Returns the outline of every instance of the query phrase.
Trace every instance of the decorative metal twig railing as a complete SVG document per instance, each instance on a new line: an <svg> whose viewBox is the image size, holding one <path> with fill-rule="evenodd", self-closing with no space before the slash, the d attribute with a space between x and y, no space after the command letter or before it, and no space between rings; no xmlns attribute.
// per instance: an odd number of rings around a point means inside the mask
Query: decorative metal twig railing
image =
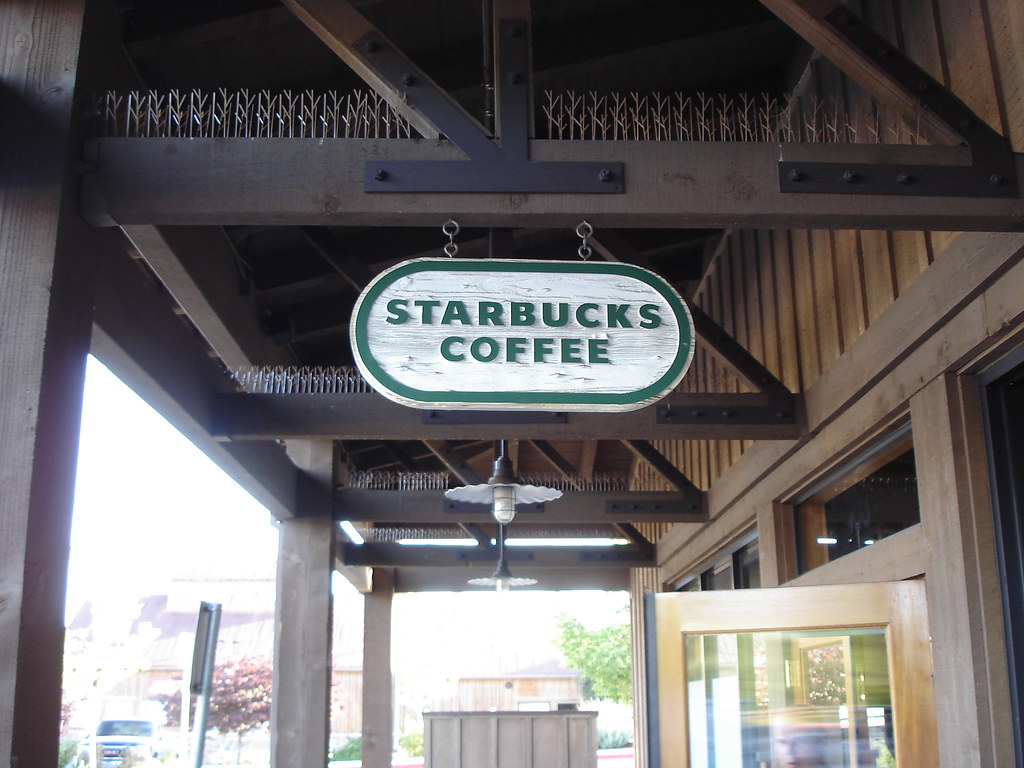
<svg viewBox="0 0 1024 768"><path fill-rule="evenodd" d="M863 114L838 103L804 96L781 99L771 96L639 93L609 94L546 91L541 105L543 138L570 140L789 142L924 144L920 126L876 109ZM414 129L379 95L373 92L281 92L219 89L215 91L190 90L109 92L99 99L95 112L95 134L102 137L151 138L410 138Z"/></svg>
<svg viewBox="0 0 1024 768"><path fill-rule="evenodd" d="M448 473L443 471L433 472L364 471L351 471L347 477L346 487L369 490L444 490L448 488Z"/></svg>
<svg viewBox="0 0 1024 768"><path fill-rule="evenodd" d="M575 140L690 141L702 141L924 144L920 128L903 119L874 110L866 114L850 110L841 103L809 97L778 98L771 96L638 93L556 93L546 91L542 107L549 138Z"/></svg>
<svg viewBox="0 0 1024 768"><path fill-rule="evenodd" d="M309 367L264 366L248 368L235 372L234 378L242 390L251 394L361 394L373 392L371 387L354 367Z"/></svg>
<svg viewBox="0 0 1024 768"><path fill-rule="evenodd" d="M361 471L351 471L345 485L350 488L373 490L447 490L450 477L447 472L362 471ZM534 474L523 474L520 479L525 484L543 485L565 491L603 491L626 492L630 489L628 476L620 473L595 473L589 476L578 475L570 478L560 475Z"/></svg>
<svg viewBox="0 0 1024 768"><path fill-rule="evenodd" d="M342 95L336 92L247 90L231 91L219 89L215 91L190 90L109 92L99 99L95 109L96 135L104 137L145 138L409 138L412 134L409 123L401 118L381 96L373 92L356 92Z"/></svg>
<svg viewBox="0 0 1024 768"><path fill-rule="evenodd" d="M396 526L382 525L372 526L360 524L357 526L366 541L378 543L391 543L414 540L418 541L466 539L468 534L464 530L453 524L439 524L427 526ZM553 524L533 524L518 519L508 533L509 538L536 539L567 539L584 540L590 538L605 539L616 534L610 525L577 526Z"/></svg>
<svg viewBox="0 0 1024 768"><path fill-rule="evenodd" d="M521 482L525 484L540 485L564 491L607 491L624 492L630 490L629 479L627 475L618 473L595 473L591 475L576 475L568 476L560 475L523 473L520 477Z"/></svg>

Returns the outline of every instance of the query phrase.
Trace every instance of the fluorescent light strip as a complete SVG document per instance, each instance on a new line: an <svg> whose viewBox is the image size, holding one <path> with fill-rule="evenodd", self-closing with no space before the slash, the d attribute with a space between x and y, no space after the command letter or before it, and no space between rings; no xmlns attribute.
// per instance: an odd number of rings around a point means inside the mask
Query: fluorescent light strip
<svg viewBox="0 0 1024 768"><path fill-rule="evenodd" d="M535 547L543 547L547 546L556 547L598 547L623 546L629 543L626 539L614 538L510 538L505 541L506 546Z"/></svg>
<svg viewBox="0 0 1024 768"><path fill-rule="evenodd" d="M339 523L341 528L354 544L360 545L364 544L365 540L351 521L344 520Z"/></svg>
<svg viewBox="0 0 1024 768"><path fill-rule="evenodd" d="M613 538L510 538L505 541L505 546L520 547L600 547L621 546L629 544L628 540ZM404 546L463 546L470 547L477 546L478 542L473 539L398 539L397 543ZM491 545L496 545L496 540L490 539Z"/></svg>
<svg viewBox="0 0 1024 768"><path fill-rule="evenodd" d="M397 543L404 546L466 546L468 547L477 546L478 542L474 539L445 539L440 538L436 539L398 539Z"/></svg>

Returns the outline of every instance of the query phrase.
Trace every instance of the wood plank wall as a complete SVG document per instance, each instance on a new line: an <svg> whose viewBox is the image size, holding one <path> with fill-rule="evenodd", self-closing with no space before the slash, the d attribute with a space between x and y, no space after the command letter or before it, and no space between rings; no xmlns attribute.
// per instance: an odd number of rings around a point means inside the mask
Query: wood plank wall
<svg viewBox="0 0 1024 768"><path fill-rule="evenodd" d="M877 231L729 230L709 261L704 277L689 299L698 305L794 391L805 391L872 324L945 249L957 232ZM847 5L1009 139L1017 152L1024 151L1024 4L1019 0L848 0ZM748 445L740 441L658 442L658 448L700 488L707 490L742 454ZM816 58L800 82L801 92L823 100L831 97L851 111L866 114L879 108L869 96L825 60ZM698 349L691 370L680 389L692 392L744 392L738 379L703 349ZM634 472L635 487L671 489L639 462Z"/></svg>

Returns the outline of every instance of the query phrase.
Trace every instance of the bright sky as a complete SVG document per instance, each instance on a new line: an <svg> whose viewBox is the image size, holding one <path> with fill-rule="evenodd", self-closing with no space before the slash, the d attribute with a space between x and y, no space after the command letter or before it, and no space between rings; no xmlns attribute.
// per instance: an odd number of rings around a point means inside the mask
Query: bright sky
<svg viewBox="0 0 1024 768"><path fill-rule="evenodd" d="M132 601L149 594L161 593L171 577L184 563L227 558L243 563L245 558L276 559L277 534L268 511L222 472L220 468L94 358L88 364L73 521L67 611L69 621L85 600Z"/></svg>

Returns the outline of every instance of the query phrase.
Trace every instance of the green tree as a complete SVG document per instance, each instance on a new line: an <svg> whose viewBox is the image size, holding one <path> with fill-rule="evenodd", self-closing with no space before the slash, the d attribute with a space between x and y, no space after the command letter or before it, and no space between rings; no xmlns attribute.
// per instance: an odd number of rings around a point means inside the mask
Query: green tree
<svg viewBox="0 0 1024 768"><path fill-rule="evenodd" d="M582 670L585 691L588 687L594 698L605 699L620 703L629 703L632 697L631 674L631 641L629 620L625 619L599 629L588 629L578 620L563 614L559 618L560 635L557 644L571 667Z"/></svg>

